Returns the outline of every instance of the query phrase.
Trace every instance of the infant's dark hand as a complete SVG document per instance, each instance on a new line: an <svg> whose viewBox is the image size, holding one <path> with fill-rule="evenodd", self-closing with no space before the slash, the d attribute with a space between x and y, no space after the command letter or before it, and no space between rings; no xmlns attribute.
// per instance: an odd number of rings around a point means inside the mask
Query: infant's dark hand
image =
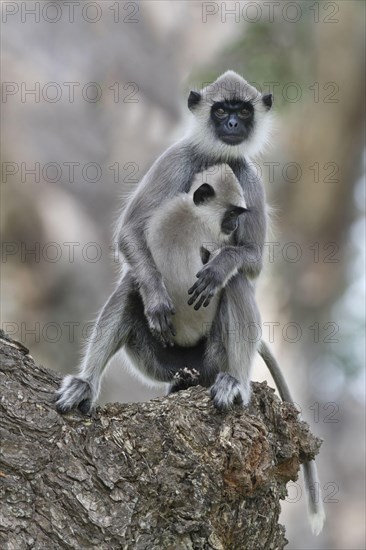
<svg viewBox="0 0 366 550"><path fill-rule="evenodd" d="M197 274L197 280L194 284L187 292L192 296L188 301L188 305L193 305L195 302L194 309L197 310L202 306L207 308L212 298L223 286L223 277L212 263L203 267Z"/></svg>

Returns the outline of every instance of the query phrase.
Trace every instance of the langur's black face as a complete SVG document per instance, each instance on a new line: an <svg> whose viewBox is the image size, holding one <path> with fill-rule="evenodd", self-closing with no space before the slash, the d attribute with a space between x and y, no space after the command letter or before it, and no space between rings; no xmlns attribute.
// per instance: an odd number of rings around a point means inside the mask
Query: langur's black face
<svg viewBox="0 0 366 550"><path fill-rule="evenodd" d="M244 213L250 211L250 209L242 206L235 205L229 205L225 211L221 220L221 230L224 234L229 235L237 229L239 222L239 216ZM203 183L193 194L193 201L196 206L209 205L211 201L215 200L216 195L215 191L212 186L207 183Z"/></svg>
<svg viewBox="0 0 366 550"><path fill-rule="evenodd" d="M236 230L239 224L239 216L244 213L249 211L249 209L239 206L234 205L228 209L225 213L221 223L221 228L224 234L230 234Z"/></svg>
<svg viewBox="0 0 366 550"><path fill-rule="evenodd" d="M217 102L212 105L211 112L211 120L214 126L217 137L226 144L233 145L237 145L249 138L253 130L254 124L254 109L252 103L240 100L233 100Z"/></svg>

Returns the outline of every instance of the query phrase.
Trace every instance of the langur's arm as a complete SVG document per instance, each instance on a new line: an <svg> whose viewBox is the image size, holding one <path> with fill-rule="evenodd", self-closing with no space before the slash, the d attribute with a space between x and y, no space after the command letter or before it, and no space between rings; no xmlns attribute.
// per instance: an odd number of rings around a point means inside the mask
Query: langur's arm
<svg viewBox="0 0 366 550"><path fill-rule="evenodd" d="M118 241L119 249L133 271L135 277L143 290L151 291L151 285L163 286L162 278L156 266L151 253L148 247L145 233L148 221L155 210L178 193L187 178L187 170L185 166L187 153L183 144L178 144L166 151L154 164L142 180L129 202L119 222L118 235Z"/></svg>
<svg viewBox="0 0 366 550"><path fill-rule="evenodd" d="M188 291L191 296L188 301L188 305L193 305L196 310L203 306L208 306L212 298L220 289L224 288L230 279L239 272L251 279L256 278L261 272L263 261L263 253L266 230L266 218L263 187L259 181L259 187L250 190L250 210L239 217L239 225L235 234L235 244L223 246L217 254L213 255L206 265L197 273L197 280Z"/></svg>
<svg viewBox="0 0 366 550"><path fill-rule="evenodd" d="M161 274L157 268L147 242L145 233L148 221L154 211L165 201L173 198L184 184L184 178L187 178L187 172L184 168L185 164L175 148L171 148L154 164L141 183L132 197L120 221L118 233L119 248L126 260L138 285L144 305L145 314L152 333L160 340L163 345L173 345L174 330L171 320L171 316L174 312L173 304L169 296Z"/></svg>

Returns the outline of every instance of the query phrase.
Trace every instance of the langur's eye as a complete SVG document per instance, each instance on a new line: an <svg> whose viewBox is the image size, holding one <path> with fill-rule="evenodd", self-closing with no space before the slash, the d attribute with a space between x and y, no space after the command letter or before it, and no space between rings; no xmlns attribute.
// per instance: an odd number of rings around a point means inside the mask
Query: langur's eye
<svg viewBox="0 0 366 550"><path fill-rule="evenodd" d="M245 109L241 109L239 113L239 116L243 118L248 118L251 114L250 110L243 108Z"/></svg>
<svg viewBox="0 0 366 550"><path fill-rule="evenodd" d="M226 112L223 108L219 108L215 111L216 117L217 115L220 119L221 118L225 117L227 113Z"/></svg>

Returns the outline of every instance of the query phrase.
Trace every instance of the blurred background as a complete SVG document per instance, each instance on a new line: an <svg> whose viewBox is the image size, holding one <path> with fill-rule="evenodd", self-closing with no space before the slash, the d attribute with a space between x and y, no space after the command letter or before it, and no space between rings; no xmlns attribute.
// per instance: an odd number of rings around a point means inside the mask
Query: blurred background
<svg viewBox="0 0 366 550"><path fill-rule="evenodd" d="M236 70L263 92L274 92L276 123L269 150L254 162L265 183L268 201L272 208L272 229L266 248L266 265L257 290L263 320L262 335L272 347L283 368L303 415L315 434L325 439L318 461L328 523L318 539L309 534L301 482L290 484L282 516L291 549L365 549L364 526L364 429L365 198L364 83L365 3L357 1L311 2L208 2L182 1L106 2L2 2L2 181L1 185L2 283L2 328L29 348L36 361L62 373L75 372L83 345L90 334L92 321L114 287L119 268L113 234L114 223L129 191L134 187L158 155L183 133L188 114L186 99L190 88L200 88L228 69ZM159 395L156 390L146 389L126 372L121 357L114 360L104 380L101 401L142 401ZM268 374L259 359L252 378L264 381Z"/></svg>

